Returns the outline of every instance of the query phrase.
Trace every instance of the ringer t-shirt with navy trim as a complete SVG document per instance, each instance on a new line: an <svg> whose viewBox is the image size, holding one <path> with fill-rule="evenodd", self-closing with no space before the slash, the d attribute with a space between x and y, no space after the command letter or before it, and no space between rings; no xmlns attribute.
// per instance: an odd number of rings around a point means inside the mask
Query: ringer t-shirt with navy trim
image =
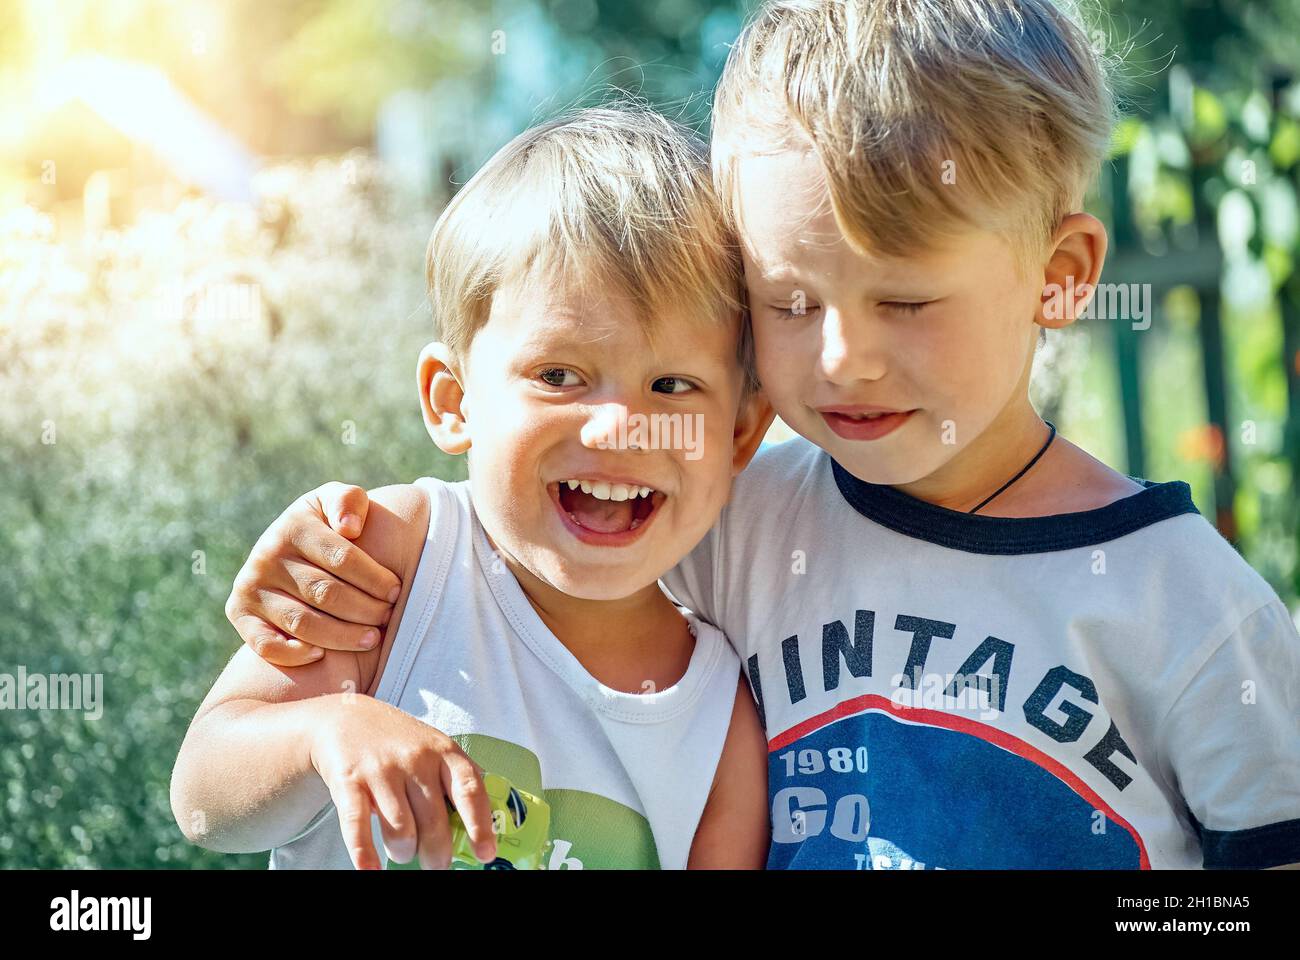
<svg viewBox="0 0 1300 960"><path fill-rule="evenodd" d="M769 741L769 796L773 833L768 867L864 869L1265 867L1300 861L1300 640L1290 614L1271 588L1196 510L1186 483L1141 481L1142 491L1096 510L1034 518L995 518L951 511L855 478L814 445L800 438L762 451L736 482L732 500L709 535L664 581L675 598L724 631L744 662Z"/></svg>

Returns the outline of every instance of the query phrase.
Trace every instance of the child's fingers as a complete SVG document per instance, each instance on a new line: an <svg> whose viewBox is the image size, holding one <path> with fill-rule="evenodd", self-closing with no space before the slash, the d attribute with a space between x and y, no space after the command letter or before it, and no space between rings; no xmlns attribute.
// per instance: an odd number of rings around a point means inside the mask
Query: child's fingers
<svg viewBox="0 0 1300 960"><path fill-rule="evenodd" d="M350 779L339 779L326 782L337 811L342 837L355 868L377 870L381 868L381 863L374 845L371 824L371 807L368 793L358 781Z"/></svg>
<svg viewBox="0 0 1300 960"><path fill-rule="evenodd" d="M417 840L415 820L406 795L404 774L395 771L390 778L371 780L370 793L380 820L384 844L390 856L399 863L407 863L415 857L417 850Z"/></svg>
<svg viewBox="0 0 1300 960"><path fill-rule="evenodd" d="M261 590L257 592L254 611L289 636L314 647L357 652L373 649L383 637L379 628L340 620L320 612L292 597L275 590Z"/></svg>
<svg viewBox="0 0 1300 960"><path fill-rule="evenodd" d="M445 799L439 784L428 784L423 776L412 776L408 781L406 789L408 801L415 819L417 832L417 855L422 869L447 869L450 865L452 850L451 836Z"/></svg>
<svg viewBox="0 0 1300 960"><path fill-rule="evenodd" d="M490 803L482 779L482 771L463 753L457 751L444 754L442 781L447 795L464 822L476 857L483 863L491 862L496 856L497 847Z"/></svg>
<svg viewBox="0 0 1300 960"><path fill-rule="evenodd" d="M282 667L302 666L319 660L324 654L324 650L289 637L261 618L251 615L235 617L233 624L244 642L263 660Z"/></svg>
<svg viewBox="0 0 1300 960"><path fill-rule="evenodd" d="M394 605L374 598L353 586L335 577L318 567L292 560L284 560L283 568L290 582L290 593L316 609L341 620L359 624L381 626L386 624L394 609Z"/></svg>
<svg viewBox="0 0 1300 960"><path fill-rule="evenodd" d="M369 498L365 490L359 486L346 484L336 481L329 481L307 496L315 496L323 514L333 529L349 539L355 539L363 529L369 506Z"/></svg>
<svg viewBox="0 0 1300 960"><path fill-rule="evenodd" d="M288 539L303 560L326 571L381 601L392 604L400 594L401 582L398 577L350 541L328 527L321 515L312 509L305 508L287 526Z"/></svg>

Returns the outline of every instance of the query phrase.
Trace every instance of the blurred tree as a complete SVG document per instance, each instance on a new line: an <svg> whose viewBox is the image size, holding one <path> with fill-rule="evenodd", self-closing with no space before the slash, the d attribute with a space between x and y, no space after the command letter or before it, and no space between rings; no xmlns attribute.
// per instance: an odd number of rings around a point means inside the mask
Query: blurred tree
<svg viewBox="0 0 1300 960"><path fill-rule="evenodd" d="M1287 0L1249 4L1235 0L1199 0L1191 4L1166 0L1110 0L1100 37L1125 56L1120 87L1129 119L1116 146L1124 156L1116 169L1140 171L1123 179L1112 201L1118 233L1117 263L1138 253L1171 259L1200 299L1193 323L1201 361L1205 403L1202 440L1182 445L1185 452L1204 459L1212 476L1214 516L1225 537L1242 540L1248 556L1289 596L1300 588L1294 548L1300 533L1293 482L1300 467L1296 343L1296 162L1300 149L1300 89L1295 82L1300 56L1300 7ZM1269 548L1271 520L1281 521L1293 533L1279 554ZM1138 409L1129 375L1129 437L1153 438L1132 421ZM1156 415L1168 422L1168 396L1157 383ZM1285 464L1291 479L1279 489L1272 468ZM1129 207L1135 215L1136 233L1124 228ZM1283 361L1260 364L1260 350ZM1120 370L1130 364L1121 338ZM1128 338L1155 347L1168 332L1153 340ZM1285 386L1287 401L1279 406L1277 386ZM1259 322L1270 317L1275 325L1269 334ZM1169 433L1155 435L1169 448Z"/></svg>
<svg viewBox="0 0 1300 960"><path fill-rule="evenodd" d="M269 75L274 78L292 108L337 116L353 133L369 134L382 101L397 90L427 87L440 77L455 76L483 83L491 39L490 5L446 0L324 0L297 24L285 42L270 58Z"/></svg>

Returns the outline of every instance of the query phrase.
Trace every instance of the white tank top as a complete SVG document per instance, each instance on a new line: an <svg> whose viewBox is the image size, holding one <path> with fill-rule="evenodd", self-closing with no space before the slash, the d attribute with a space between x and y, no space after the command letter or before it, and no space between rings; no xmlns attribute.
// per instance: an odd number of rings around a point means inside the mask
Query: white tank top
<svg viewBox="0 0 1300 960"><path fill-rule="evenodd" d="M399 627L375 695L454 738L477 764L547 801L551 809L551 842L545 858L547 868L684 868L710 790L730 720L740 670L738 658L719 630L686 614L696 642L686 674L669 689L642 694L614 691L594 679L541 621L512 573L496 556L470 502L468 484L424 478L415 481L430 497L429 531ZM271 852L270 868L351 868L332 803L293 840ZM375 817L376 849L385 858Z"/></svg>

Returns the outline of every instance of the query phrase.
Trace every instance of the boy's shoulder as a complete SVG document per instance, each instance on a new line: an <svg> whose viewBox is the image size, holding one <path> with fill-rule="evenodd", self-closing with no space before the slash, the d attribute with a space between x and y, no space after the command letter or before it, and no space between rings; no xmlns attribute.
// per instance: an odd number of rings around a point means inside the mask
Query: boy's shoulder
<svg viewBox="0 0 1300 960"><path fill-rule="evenodd" d="M417 574L427 554L448 556L470 534L472 508L468 481L453 482L425 476L409 484L395 484L369 490L370 506L362 532L355 544L399 577L402 588L381 642L375 650L358 654L363 690L373 695L378 686L385 664L395 642L409 597L417 583Z"/></svg>
<svg viewBox="0 0 1300 960"><path fill-rule="evenodd" d="M362 532L354 543L380 563L402 576L401 568L409 566L413 570L413 561L418 562L420 549L427 535L430 515L430 502L426 490L418 483L389 485L368 491L370 505Z"/></svg>
<svg viewBox="0 0 1300 960"><path fill-rule="evenodd" d="M1200 607L1208 602L1223 611L1227 620L1241 621L1262 607L1278 600L1276 592L1214 525L1198 512L1187 512L1140 528L1116 542L1111 551L1122 550L1144 574L1130 578L1125 586L1132 592L1141 592L1147 600L1157 602L1169 609L1186 609L1189 604ZM1150 484L1143 492L1169 487L1169 484ZM1174 481L1179 488L1187 485Z"/></svg>
<svg viewBox="0 0 1300 960"><path fill-rule="evenodd" d="M826 451L804 438L798 436L776 444L764 443L746 468L737 477L734 484L732 502L749 500L762 501L770 497L774 488L789 491L817 478L821 470L829 471L830 456Z"/></svg>
<svg viewBox="0 0 1300 960"><path fill-rule="evenodd" d="M429 495L420 483L387 485L368 491L370 502L362 532L353 543L397 576L403 585L381 642L374 650L358 654L362 690L373 693L398 631L428 534L431 512Z"/></svg>
<svg viewBox="0 0 1300 960"><path fill-rule="evenodd" d="M386 485L368 491L372 508L366 519L362 534L355 542L374 558L395 572L403 566L413 573L420 561L424 545L428 539L455 535L454 525L470 511L469 485L466 481L452 482L433 477L422 477L411 483Z"/></svg>
<svg viewBox="0 0 1300 960"><path fill-rule="evenodd" d="M763 443L759 450L742 476L773 471L797 463L810 464L820 458L830 456L824 450L802 436L797 436L777 443Z"/></svg>
<svg viewBox="0 0 1300 960"><path fill-rule="evenodd" d="M841 530L850 514L859 513L905 538L886 536L883 543L867 536L833 537L833 541L866 553L881 549L939 551L951 546L965 552L1023 556L1026 562L1068 549L1084 549L1090 557L1096 550L1128 571L1120 588L1175 605L1184 597L1193 596L1250 612L1276 598L1276 592L1196 508L1189 484L1178 480L1157 482L1126 476L1108 467L1092 474L1108 481L1103 491L1091 480L1082 494L1069 493L1041 516L1011 518L970 516L922 502L891 488L860 484L835 468L828 453L801 437L761 449L749 467L739 476L723 520L733 541L748 541L761 525L795 540L813 530ZM763 524L759 516L780 522ZM863 490L861 499L848 495Z"/></svg>

